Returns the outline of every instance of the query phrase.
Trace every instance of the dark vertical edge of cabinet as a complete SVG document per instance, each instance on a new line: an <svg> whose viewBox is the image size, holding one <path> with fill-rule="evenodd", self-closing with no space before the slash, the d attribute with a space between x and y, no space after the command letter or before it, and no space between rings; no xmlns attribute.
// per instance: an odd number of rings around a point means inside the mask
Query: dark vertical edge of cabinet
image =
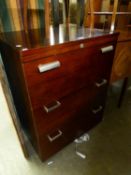
<svg viewBox="0 0 131 175"><path fill-rule="evenodd" d="M24 129L35 148L37 148L36 143L36 134L32 126L33 124L34 126L33 120L30 103L29 104L28 94L25 83L24 79L23 74L22 66L20 62L20 51L16 50L15 50L9 45L0 41L0 51L4 65L5 70L9 84L10 89L13 97L13 100L17 114L21 123L23 129Z"/></svg>

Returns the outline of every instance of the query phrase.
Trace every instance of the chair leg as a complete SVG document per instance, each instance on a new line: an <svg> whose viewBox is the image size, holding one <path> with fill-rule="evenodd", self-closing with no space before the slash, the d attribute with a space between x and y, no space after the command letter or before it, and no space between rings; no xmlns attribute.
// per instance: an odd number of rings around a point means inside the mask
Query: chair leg
<svg viewBox="0 0 131 175"><path fill-rule="evenodd" d="M28 25L27 16L28 4L28 0L24 0L23 3L23 21L24 19L23 24L25 32L29 31L28 30Z"/></svg>
<svg viewBox="0 0 131 175"><path fill-rule="evenodd" d="M124 80L121 91L118 103L118 108L120 108L123 102L124 97L126 90L128 82L128 78L127 76Z"/></svg>

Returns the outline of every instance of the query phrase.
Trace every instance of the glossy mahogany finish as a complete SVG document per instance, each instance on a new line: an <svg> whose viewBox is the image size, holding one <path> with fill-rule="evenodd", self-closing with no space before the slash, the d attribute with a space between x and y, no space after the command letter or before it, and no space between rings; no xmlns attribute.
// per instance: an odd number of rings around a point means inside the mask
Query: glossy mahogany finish
<svg viewBox="0 0 131 175"><path fill-rule="evenodd" d="M108 44L107 43L103 43L103 45L97 46L97 41L95 44L94 42L94 47L78 49L76 53L76 51L71 51L64 54L59 54L55 56L49 57L48 57L24 64L25 74L25 76L27 80L27 84L29 91L31 99L32 105L35 107L42 103L45 105L53 101L63 97L81 88L92 86L94 82L98 82L102 80L103 79L107 79L109 78L110 68L112 64L112 59L109 58L113 57L114 51L102 55L101 50L101 48ZM43 64L54 62L54 61L58 61L62 64L59 68L51 70L46 72L40 73L38 69L39 64L40 65L45 65ZM34 93L35 89L39 89L39 90ZM52 87L56 87L57 88L52 88ZM106 55L106 60L105 58Z"/></svg>
<svg viewBox="0 0 131 175"><path fill-rule="evenodd" d="M90 129L102 120L102 116L104 109L107 89L112 65L118 33L113 33L105 32L96 29L92 30L85 28L78 28L74 25L70 25L67 27L61 26L58 28L50 28L50 36L45 36L43 29L28 31L28 33L21 32L7 33L1 36L0 44L3 61L5 66L13 95L17 111L25 127L30 135L30 139L41 159L44 160L57 152L74 139ZM44 65L55 61L59 61L60 67L40 73L39 68L38 70L39 65ZM109 46L114 48L106 53L102 53L101 49Z"/></svg>
<svg viewBox="0 0 131 175"><path fill-rule="evenodd" d="M4 33L0 36L4 42L6 42L11 45L11 47L15 48L20 45L23 47L20 49L25 49L23 51L26 56L30 49L47 47L54 46L61 44L65 44L71 42L81 41L87 39L92 39L96 40L97 37L100 37L107 36L112 38L112 32L100 30L101 29L95 29L91 30L90 28L78 27L74 24L69 24L68 26L66 25L61 25L58 27L52 27L51 25L48 35L45 33L45 29L44 28L38 29L28 30L28 32L23 31L9 32ZM103 38L104 40L107 38Z"/></svg>

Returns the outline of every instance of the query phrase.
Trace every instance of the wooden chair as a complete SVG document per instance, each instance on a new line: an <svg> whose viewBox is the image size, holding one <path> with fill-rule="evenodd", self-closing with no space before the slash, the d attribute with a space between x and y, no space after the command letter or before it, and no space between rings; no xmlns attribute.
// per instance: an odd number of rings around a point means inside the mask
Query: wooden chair
<svg viewBox="0 0 131 175"><path fill-rule="evenodd" d="M94 27L96 22L98 22L99 18L97 19L96 20L96 16L105 15L105 16L109 15L113 16L111 17L111 21L110 30L113 31L114 31L115 27L116 18L116 14L118 6L118 0L115 0L114 3L113 8L113 12L98 12L100 11L95 12L95 10L99 10L97 9L101 7L97 7L98 6L100 5L98 3L102 3L100 2L97 3L96 7L95 8L95 4L96 2L93 0L89 0L91 1L87 1L85 13L85 18L84 23L86 27L87 25L88 27L89 23L91 24L91 28L93 28ZM90 18L89 20L90 22L87 22L89 17L90 14ZM89 7L90 5L90 9L89 11Z"/></svg>
<svg viewBox="0 0 131 175"><path fill-rule="evenodd" d="M96 15L111 15L111 20L110 31L112 32L116 30L115 27L116 29L116 22L118 11L117 13L118 9L119 4L120 6L120 1L118 0L114 0L113 9L113 11L111 12L95 12L94 9L94 1L92 1L94 0L90 1L91 9L90 15L93 17L90 18L91 22L91 26L94 27L95 19L93 15L93 14ZM119 99L118 103L118 107L120 107L122 104L124 98L124 94L125 94L128 83L128 75L126 75L121 78L125 79L123 80L123 84L121 90ZM118 40L118 44L121 42L127 42L131 41L131 38L127 37L128 38L124 39L119 40L121 39ZM88 10L88 6L87 4L86 11L86 22L87 20L88 12L89 8ZM119 14L123 14L121 15L125 14L123 12L119 12ZM115 67L117 63L114 62L114 66L112 67ZM128 27L128 31L131 25L126 26ZM114 79L114 77L111 77L111 79ZM112 76L114 76L113 73L112 71ZM118 57L117 59L119 59ZM111 82L112 84L112 81Z"/></svg>
<svg viewBox="0 0 131 175"><path fill-rule="evenodd" d="M121 76L122 79L123 77L123 82L121 90L120 95L118 102L118 107L120 108L123 102L126 91L128 84L129 78L128 78L131 74L131 72L128 71L128 72ZM118 0L115 0L114 5L113 13L112 17L111 26L110 30L113 31L115 30L116 14L117 14L118 4L119 6ZM129 34L128 32L126 37L122 36L120 36L118 40L118 44L116 45L119 45L119 43L127 43L126 45L128 45L128 41L129 42L131 42L131 34L129 37L128 34ZM123 62L125 63L120 65L119 63L119 65L122 67L124 67L124 64L126 64L129 66L129 63ZM113 75L113 71L112 69L112 74L111 78L114 82L113 78L114 80L115 78L114 76L116 75ZM112 67L118 67L117 64L117 62L114 62L114 66ZM130 30L130 25L128 25L124 28L126 29L126 27L129 29L126 31ZM118 52L120 53L124 48L121 48L120 52L119 50ZM120 31L120 35L122 35L122 32L124 31ZM117 60L122 59L122 58L116 58ZM125 55L123 55L123 59L124 59ZM130 65L131 67L131 64ZM117 81L117 78L116 79Z"/></svg>
<svg viewBox="0 0 131 175"><path fill-rule="evenodd" d="M118 7L118 0L115 0L114 3L114 5L113 10L111 23L110 30L113 32L115 29L116 15Z"/></svg>
<svg viewBox="0 0 131 175"><path fill-rule="evenodd" d="M122 107L121 106L123 102L126 91L128 84L129 77L131 76L131 53L130 49L131 43L131 32L129 36L127 35L125 38L123 35L121 39L121 36L119 37L117 45L116 54L113 67L112 72L111 79L111 83L112 83L120 79L123 79L123 82L118 103L118 107Z"/></svg>
<svg viewBox="0 0 131 175"><path fill-rule="evenodd" d="M84 7L84 0L80 0L82 1L79 1L78 6L81 5L83 5L82 9L81 10L78 15L80 16L80 18L77 24L82 26L83 20L85 24L86 23L88 14L87 15L87 11L89 10L89 7L91 12L90 28L93 28L94 26L94 13L93 15L94 9L94 0L89 0L89 3L86 4L85 13L85 17L83 11ZM59 4L58 6L59 1L57 0L53 0L51 1L52 5L52 15L54 20L53 24L54 26L58 26L59 24L59 19L58 12ZM28 17L27 19L28 15L28 0L23 0L23 26L25 31L28 32ZM46 33L49 29L50 23L50 9L49 0L44 0L45 12L46 26L45 24ZM63 17L65 20L63 21L67 24L69 24L70 21L69 16L70 1L69 0L65 0L63 1L64 7L64 12ZM83 18L85 19L82 19Z"/></svg>
<svg viewBox="0 0 131 175"><path fill-rule="evenodd" d="M88 26L89 28L89 25L92 30L94 27L94 0L89 0L91 1L87 1L85 8L85 13L84 22L84 26L87 27ZM90 12L90 20L89 17L89 10Z"/></svg>

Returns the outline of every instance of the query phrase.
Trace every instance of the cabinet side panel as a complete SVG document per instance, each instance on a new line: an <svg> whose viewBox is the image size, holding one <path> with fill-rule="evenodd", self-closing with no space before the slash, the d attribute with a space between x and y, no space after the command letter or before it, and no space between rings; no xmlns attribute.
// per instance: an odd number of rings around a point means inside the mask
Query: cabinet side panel
<svg viewBox="0 0 131 175"><path fill-rule="evenodd" d="M14 50L8 45L2 42L0 42L0 50L2 58L7 76L13 99L17 113L23 128L28 134L30 139L35 147L37 147L36 144L36 137L35 128L32 115L31 109L30 102L28 98L28 92L26 91L26 87L24 81L24 77L22 71L22 67L20 61L20 53Z"/></svg>

